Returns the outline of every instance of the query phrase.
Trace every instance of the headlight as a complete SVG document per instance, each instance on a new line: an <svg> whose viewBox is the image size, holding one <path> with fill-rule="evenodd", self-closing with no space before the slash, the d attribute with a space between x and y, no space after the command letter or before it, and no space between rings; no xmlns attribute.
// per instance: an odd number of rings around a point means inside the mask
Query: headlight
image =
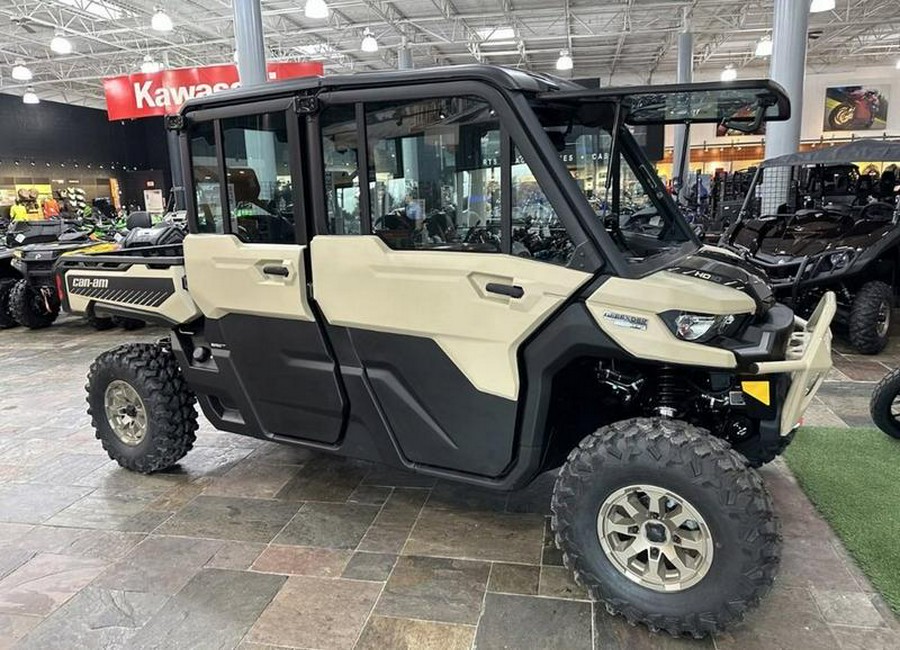
<svg viewBox="0 0 900 650"><path fill-rule="evenodd" d="M702 342L708 340L721 333L735 321L734 315L708 315L686 312L682 312L674 318L674 332L677 337L683 340L695 342Z"/></svg>
<svg viewBox="0 0 900 650"><path fill-rule="evenodd" d="M849 266L852 262L856 253L853 249L840 249L826 255L816 270L816 274L830 272L836 272Z"/></svg>

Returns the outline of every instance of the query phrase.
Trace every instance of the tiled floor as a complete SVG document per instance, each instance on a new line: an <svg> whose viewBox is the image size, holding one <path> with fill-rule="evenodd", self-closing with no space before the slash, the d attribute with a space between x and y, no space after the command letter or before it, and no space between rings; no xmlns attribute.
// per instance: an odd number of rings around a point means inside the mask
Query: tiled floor
<svg viewBox="0 0 900 650"><path fill-rule="evenodd" d="M303 648L548 649L673 647L766 648L900 648L900 627L780 462L762 471L781 513L785 538L782 570L775 590L742 625L726 635L700 642L674 641L625 625L585 599L547 536L550 475L525 491L507 496L216 432L204 423L197 445L176 470L148 477L127 472L108 460L95 439L85 414L83 383L89 361L99 352L136 336L122 331L95 333L74 319L64 319L47 332L0 331L0 648ZM836 353L836 368L806 422L834 426L865 424L871 383L900 361L900 344L876 359ZM147 330L137 336L150 340L161 333Z"/></svg>

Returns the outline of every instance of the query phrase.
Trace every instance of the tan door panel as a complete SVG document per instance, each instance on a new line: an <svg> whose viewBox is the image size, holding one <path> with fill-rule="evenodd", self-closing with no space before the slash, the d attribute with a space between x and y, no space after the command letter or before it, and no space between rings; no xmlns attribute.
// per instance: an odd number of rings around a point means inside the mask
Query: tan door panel
<svg viewBox="0 0 900 650"><path fill-rule="evenodd" d="M235 235L214 235L190 234L184 240L185 261L190 294L204 315L210 318L220 318L229 313L247 314L266 317L310 321L314 319L307 300L305 275L303 262L306 246L286 244L253 244L241 242ZM282 267L288 271L286 276L267 274L264 269L270 266Z"/></svg>
<svg viewBox="0 0 900 650"><path fill-rule="evenodd" d="M479 391L514 400L518 397L519 381L516 355L520 343L533 331L582 284L590 278L589 274L525 258L499 254L438 251L393 251L378 236L316 236L311 243L314 295L328 321L336 325L431 338ZM521 287L525 293L518 299L487 292L484 287L490 282Z"/></svg>

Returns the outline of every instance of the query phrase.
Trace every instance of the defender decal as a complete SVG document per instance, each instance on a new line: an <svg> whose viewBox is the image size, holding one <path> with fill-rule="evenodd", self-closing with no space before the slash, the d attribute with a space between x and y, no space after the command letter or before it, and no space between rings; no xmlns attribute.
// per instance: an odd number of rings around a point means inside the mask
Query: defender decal
<svg viewBox="0 0 900 650"><path fill-rule="evenodd" d="M646 331L648 327L648 321L646 317L641 317L609 311L603 313L603 318L610 321L614 326L643 331Z"/></svg>
<svg viewBox="0 0 900 650"><path fill-rule="evenodd" d="M158 307L176 292L171 279L83 276L74 278L70 274L66 276L68 293L99 301L153 307Z"/></svg>

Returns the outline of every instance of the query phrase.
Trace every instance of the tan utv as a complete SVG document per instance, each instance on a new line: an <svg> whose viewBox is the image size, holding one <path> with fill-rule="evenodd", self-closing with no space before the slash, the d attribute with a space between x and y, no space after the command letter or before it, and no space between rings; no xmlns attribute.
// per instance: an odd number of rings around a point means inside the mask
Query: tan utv
<svg viewBox="0 0 900 650"><path fill-rule="evenodd" d="M771 586L779 563L779 531L770 497L755 468L783 451L831 362L829 325L836 303L829 292L807 322L776 302L766 278L732 252L701 245L648 163L636 138L669 122L720 123L747 131L790 114L784 91L768 80L604 90L494 66L467 66L298 80L220 94L191 102L167 124L181 136L190 232L180 247L159 247L65 259L57 267L65 307L71 312L155 320L171 326L171 336L156 344L126 344L101 355L89 369L88 398L93 425L110 457L134 472L155 472L172 466L192 448L197 427L196 402L217 429L378 462L498 490L522 489L543 472L558 469L551 517L557 543L576 579L612 612L670 634L702 637L739 620Z"/></svg>

